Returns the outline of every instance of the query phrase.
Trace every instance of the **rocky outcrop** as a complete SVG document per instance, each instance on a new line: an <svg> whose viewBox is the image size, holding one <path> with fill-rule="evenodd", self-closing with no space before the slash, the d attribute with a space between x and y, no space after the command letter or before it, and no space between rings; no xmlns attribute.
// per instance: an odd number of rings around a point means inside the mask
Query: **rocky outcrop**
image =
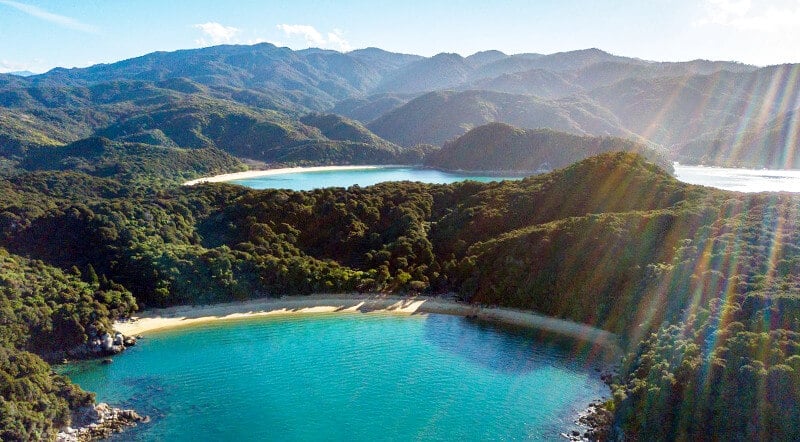
<svg viewBox="0 0 800 442"><path fill-rule="evenodd" d="M101 403L94 406L85 407L73 413L72 425L63 429L57 435L57 442L79 442L99 440L110 436L115 433L121 432L126 428L144 422L148 422L150 418L141 416L133 410L125 410L112 407L105 403Z"/></svg>
<svg viewBox="0 0 800 442"><path fill-rule="evenodd" d="M588 428L584 433L575 440L601 441L605 441L609 440L611 427L613 422L613 415L605 406L602 402L598 401L591 404L587 410L580 416L578 422Z"/></svg>
<svg viewBox="0 0 800 442"><path fill-rule="evenodd" d="M123 351L127 348L136 345L136 338L132 336L126 336L121 333L117 332L113 334L106 332L100 332L90 327L88 331L88 340L84 343L71 348L37 353L45 360L52 363L65 363L70 360L81 360L98 358L115 355Z"/></svg>

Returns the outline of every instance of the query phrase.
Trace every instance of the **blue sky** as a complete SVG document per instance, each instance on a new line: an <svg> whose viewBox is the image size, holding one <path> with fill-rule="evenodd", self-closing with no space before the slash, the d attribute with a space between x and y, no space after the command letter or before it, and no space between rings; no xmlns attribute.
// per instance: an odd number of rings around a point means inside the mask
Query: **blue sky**
<svg viewBox="0 0 800 442"><path fill-rule="evenodd" d="M42 72L57 66L70 67L112 62L159 50L189 49L218 44L251 44L265 41L292 48L321 47L344 51L372 46L394 51L430 56L443 51L468 55L480 50L498 49L510 54L525 52L549 53L594 47L616 54L654 60L679 61L699 58L738 61L760 65L800 62L800 0L487 0L483 1L361 0L353 1L297 0L283 1L157 0L0 0L0 72L27 70Z"/></svg>

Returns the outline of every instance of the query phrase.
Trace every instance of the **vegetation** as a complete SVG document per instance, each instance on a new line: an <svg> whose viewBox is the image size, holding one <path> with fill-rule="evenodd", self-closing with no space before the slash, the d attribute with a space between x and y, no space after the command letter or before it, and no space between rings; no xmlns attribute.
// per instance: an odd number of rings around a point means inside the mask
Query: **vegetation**
<svg viewBox="0 0 800 442"><path fill-rule="evenodd" d="M453 141L445 143L441 150L432 153L425 158L426 165L449 170L481 170L531 172L543 169L547 171L564 167L581 160L604 152L617 151L637 152L656 162L665 170L672 171L672 166L661 153L640 143L620 138L577 136L548 129L526 130L517 128L501 123L490 123L471 130L462 136Z"/></svg>
<svg viewBox="0 0 800 442"><path fill-rule="evenodd" d="M610 55L595 49L548 55L487 52L464 58L452 53L426 58L366 49L344 54L332 51L298 51L263 44L156 53L118 63L53 72L28 78L0 75L0 440L47 440L93 397L52 372L42 359L57 360L139 308L318 292L455 292L463 301L523 308L600 327L621 335L628 351L608 402L619 436L636 440L798 439L800 392L800 198L786 194L735 194L680 183L636 152L669 167L638 141L665 145L673 157L718 164L796 167L796 66L756 67L724 62L652 63ZM547 162L556 172L513 182L430 185L410 182L311 191L253 190L221 183L180 188L176 183L198 176L244 169L243 159L280 164L422 163L451 168L537 169ZM334 108L365 123L325 113ZM549 130L514 129L499 122ZM786 99L773 101L777 89Z"/></svg>
<svg viewBox="0 0 800 442"><path fill-rule="evenodd" d="M33 354L0 345L0 438L4 441L27 441L55 439L57 431L70 422L70 412L94 403L94 395L82 391L65 377L53 373L49 365Z"/></svg>
<svg viewBox="0 0 800 442"><path fill-rule="evenodd" d="M511 182L438 185L399 183L309 191L255 190L220 183L188 187L130 186L118 180L72 172L32 172L3 180L0 213L3 321L0 336L8 352L31 351L46 357L84 342L93 330L106 330L110 320L139 308L318 292L456 292L463 300L528 309L601 327L622 335L633 350L615 387L615 415L625 433L643 439L659 437L664 420L646 421L674 408L673 434L691 437L735 435L742 428L704 418L705 426L690 424L729 405L737 388L774 382L784 396L774 400L757 395L749 402L736 404L742 416L760 416L749 435L769 427L778 416L762 410L791 410L784 406L797 399L792 368L800 347L794 344L800 315L797 292L800 257L799 200L787 195L739 195L683 184L636 154L609 152L552 173ZM697 389L706 388L709 364L720 364L721 389L699 394ZM644 404L653 407L653 414L639 414ZM754 379L739 378L754 366ZM689 401L707 396L708 402ZM779 427L791 436L794 429ZM682 381L694 375L694 384Z"/></svg>

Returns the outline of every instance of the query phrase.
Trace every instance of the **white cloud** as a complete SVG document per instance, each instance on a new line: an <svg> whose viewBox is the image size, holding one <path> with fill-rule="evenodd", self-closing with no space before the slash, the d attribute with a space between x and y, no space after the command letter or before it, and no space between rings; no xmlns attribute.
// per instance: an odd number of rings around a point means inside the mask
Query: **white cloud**
<svg viewBox="0 0 800 442"><path fill-rule="evenodd" d="M0 73L15 72L27 71L36 72L44 72L46 70L43 59L38 58L32 58L29 62L25 63L4 59L0 60Z"/></svg>
<svg viewBox="0 0 800 442"><path fill-rule="evenodd" d="M303 40L305 45L309 47L314 47L328 49L333 49L341 51L347 51L351 48L349 44L345 39L341 30L335 29L325 35L312 26L308 25L288 24L280 24L276 26L279 30L283 31L287 38L292 39L299 38Z"/></svg>
<svg viewBox="0 0 800 442"><path fill-rule="evenodd" d="M698 26L717 25L747 31L778 32L793 31L800 26L800 0L705 0L705 16L694 23Z"/></svg>
<svg viewBox="0 0 800 442"><path fill-rule="evenodd" d="M258 38L254 38L247 40L246 44L253 45L263 43L271 43L277 46L281 46L277 42L273 42L267 39L260 37L256 37Z"/></svg>
<svg viewBox="0 0 800 442"><path fill-rule="evenodd" d="M39 7L11 0L0 0L0 4L14 8L31 16L63 27L88 33L99 33L98 29L94 26L83 23L73 18L49 12Z"/></svg>
<svg viewBox="0 0 800 442"><path fill-rule="evenodd" d="M213 22L208 22L204 23L191 25L194 29L199 29L205 36L195 41L197 44L205 46L211 45L215 45L238 42L237 37L241 32L241 30L237 28L229 26L225 26L219 23Z"/></svg>
<svg viewBox="0 0 800 442"><path fill-rule="evenodd" d="M328 38L328 44L330 48L335 49L341 51L350 51L351 47L348 42L344 39L342 30L335 29L327 34Z"/></svg>
<svg viewBox="0 0 800 442"><path fill-rule="evenodd" d="M305 39L306 43L320 47L322 47L326 42L321 33L312 26L308 25L300 25L280 24L276 27L285 33L289 37L299 36Z"/></svg>

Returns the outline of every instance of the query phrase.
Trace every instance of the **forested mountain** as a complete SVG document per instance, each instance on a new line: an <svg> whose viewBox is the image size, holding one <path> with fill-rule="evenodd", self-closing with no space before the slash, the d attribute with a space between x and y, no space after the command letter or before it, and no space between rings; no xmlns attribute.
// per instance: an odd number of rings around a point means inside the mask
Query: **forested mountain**
<svg viewBox="0 0 800 442"><path fill-rule="evenodd" d="M425 158L425 165L448 170L469 170L513 171L527 173L563 168L586 158L608 152L619 151L638 153L648 158L665 170L672 171L672 166L660 152L643 144L626 139L611 137L578 136L548 129L524 130L501 123L490 123L471 130L457 139L445 143L441 150L432 153Z"/></svg>
<svg viewBox="0 0 800 442"><path fill-rule="evenodd" d="M421 143L440 145L446 141L461 135L470 129L491 122L502 122L523 128L547 128L577 134L588 134L630 136L635 136L619 125L613 114L582 97L568 98L556 101L545 100L532 96L525 96L483 91L445 91L430 93L417 98L393 110L368 124L368 128L384 138L404 146L410 146Z"/></svg>
<svg viewBox="0 0 800 442"><path fill-rule="evenodd" d="M724 128L717 132L677 146L675 156L681 162L692 164L706 164L739 167L747 166L771 169L800 169L800 156L797 150L797 141L800 137L800 111L796 110L778 116L765 124L754 125L745 130L738 131L733 128Z"/></svg>
<svg viewBox="0 0 800 442"><path fill-rule="evenodd" d="M760 162L754 159L760 149L771 149L773 136L758 133L769 130L768 123L799 108L796 65L773 66L764 68L724 61L654 62L609 54L596 48L552 54L507 54L497 51L484 51L465 57L454 53L423 57L367 48L344 53L314 49L295 51L265 43L251 46L232 45L171 52L158 52L119 62L78 69L59 69L28 77L0 74L0 153L17 154L32 146L62 145L95 135L130 141L185 147L211 144L234 155L270 162L291 158L310 163L328 161L338 156L331 149L357 150L356 140L327 140L307 133L298 119L307 113L336 113L361 122L383 138L406 147L425 142L440 145L474 127L496 121L527 129L549 128L578 134L632 137L664 146L672 159L691 162L703 158L707 164L770 165L788 167L777 161ZM242 139L215 140L196 120L223 121L242 119L252 122ZM295 149L291 155L271 153L272 141L256 142L253 137L289 140L313 147L304 153ZM734 140L766 140L747 143L743 149L754 152L731 161L707 151L732 151ZM166 114L188 106L193 108L185 126ZM337 157L380 161L381 155L348 153ZM797 141L788 136L785 156L796 157ZM143 123L141 116L161 112L163 119ZM169 135L177 126L185 135ZM383 152L384 148L375 145L366 148Z"/></svg>

